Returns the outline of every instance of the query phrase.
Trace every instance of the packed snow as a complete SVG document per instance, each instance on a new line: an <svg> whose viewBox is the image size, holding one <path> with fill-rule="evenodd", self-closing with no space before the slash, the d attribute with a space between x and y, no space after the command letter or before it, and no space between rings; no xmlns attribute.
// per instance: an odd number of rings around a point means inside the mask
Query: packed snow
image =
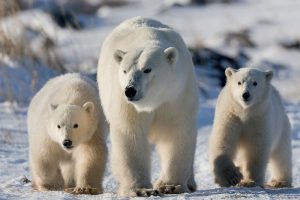
<svg viewBox="0 0 300 200"><path fill-rule="evenodd" d="M50 78L62 72L79 72L95 76L97 62L102 42L107 34L124 19L138 15L157 19L177 30L183 37L189 47L198 48L203 47L210 48L229 56L236 56L241 50L250 58L245 64L265 69L269 68L275 71L273 83L279 90L283 97L285 106L293 128L292 142L293 160L293 187L280 189L244 188L231 187L227 188L221 188L215 183L208 164L208 139L211 131L217 95L221 88L211 70L198 65L196 70L199 83L200 107L198 117L198 134L194 168L198 190L192 194L165 195L161 197L149 197L149 199L235 199L239 198L256 199L300 199L300 52L300 48L287 48L281 45L300 40L300 2L292 0L252 0L236 1L230 4L220 3L214 3L202 6L188 5L183 1L184 6L171 6L173 1L148 0L138 1L131 1L131 3L115 7L101 6L92 17L76 15L85 26L82 30L66 29L58 26L48 13L38 9L29 9L0 20L0 26L9 33L12 38L24 40L34 54L39 58L43 59L43 42L47 39L56 42L51 51L59 60L64 70L48 67L46 62L33 62L27 57L15 60L0 53L0 199L119 199L115 192L117 184L111 174L109 162L107 164L104 181L104 194L93 196L82 195L74 196L61 191L57 192L36 192L31 186L28 162L28 142L26 116L27 109L30 99L41 86ZM235 34L244 30L248 33L250 42L244 48L238 40L227 42L226 38L230 33ZM153 147L152 166L152 177L153 181L159 176L159 160ZM109 138L107 142L110 148Z"/></svg>

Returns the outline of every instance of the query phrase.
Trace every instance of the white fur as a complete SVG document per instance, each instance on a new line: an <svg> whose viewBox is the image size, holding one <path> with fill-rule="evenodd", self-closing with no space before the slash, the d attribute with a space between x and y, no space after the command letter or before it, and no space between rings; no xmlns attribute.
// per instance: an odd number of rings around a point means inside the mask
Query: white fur
<svg viewBox="0 0 300 200"><path fill-rule="evenodd" d="M215 116L212 134L210 140L210 162L215 176L216 182L222 186L228 186L237 184L241 186L263 186L268 162L270 164L271 176L271 181L268 186L275 187L291 186L292 181L291 160L291 132L290 124L281 101L280 95L270 83L273 73L270 71L265 72L251 68L243 68L237 71L227 67L226 72L227 83L219 95L216 107ZM250 95L249 101L245 102L241 96L247 91Z"/></svg>
<svg viewBox="0 0 300 200"><path fill-rule="evenodd" d="M92 80L78 74L67 74L55 78L51 80L34 96L29 107L28 114L29 149L30 165L30 169L33 181L33 186L40 191L61 189L64 188L96 188L98 192L102 193L102 179L104 171L106 159L106 149L104 133L105 125L104 117L99 100L97 86ZM67 150L62 144L65 139L71 140L73 148ZM74 128L75 123L78 127Z"/></svg>
<svg viewBox="0 0 300 200"><path fill-rule="evenodd" d="M186 192L190 191L187 184L188 180L191 188L196 189L192 171L196 139L196 116L198 109L198 93L193 64L189 53L181 37L170 28L154 20L138 17L127 20L114 29L112 33L107 37L102 47L98 67L98 78L101 100L106 117L110 124L110 133L112 144L112 167L113 173L119 183L119 194L125 196L135 196L137 191L142 188L148 188L152 186L150 180L150 148L148 139L155 143L160 156L162 168L160 178L155 184L155 188L163 187L168 184L173 185L181 185L179 192ZM124 94L125 88L132 83L138 90L138 101L129 101ZM143 73L147 69L151 69L151 73Z"/></svg>

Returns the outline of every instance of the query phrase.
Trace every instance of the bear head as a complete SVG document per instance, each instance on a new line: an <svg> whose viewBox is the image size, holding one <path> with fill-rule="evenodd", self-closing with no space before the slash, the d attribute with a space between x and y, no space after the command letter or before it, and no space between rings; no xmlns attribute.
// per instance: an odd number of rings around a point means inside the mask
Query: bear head
<svg viewBox="0 0 300 200"><path fill-rule="evenodd" d="M123 95L127 102L133 105L137 111L142 112L142 111L151 112L167 100L168 91L174 82L174 70L178 57L178 50L174 47L163 48L159 46L149 45L148 47L125 52L121 50L116 50L114 54L114 59L119 65L119 79L121 88Z"/></svg>
<svg viewBox="0 0 300 200"><path fill-rule="evenodd" d="M270 86L270 82L273 76L273 71L262 71L258 69L250 68L242 68L237 70L230 68L225 69L225 74L227 78L227 84L230 89L231 95L236 102L243 108L245 109L264 101L267 98Z"/></svg>
<svg viewBox="0 0 300 200"><path fill-rule="evenodd" d="M47 125L47 131L51 139L57 143L65 150L69 152L77 146L82 143L89 141L93 135L95 131L98 124L93 120L94 116L94 103L90 102L85 102L82 106L66 104L54 105L53 104L49 105L50 112Z"/></svg>

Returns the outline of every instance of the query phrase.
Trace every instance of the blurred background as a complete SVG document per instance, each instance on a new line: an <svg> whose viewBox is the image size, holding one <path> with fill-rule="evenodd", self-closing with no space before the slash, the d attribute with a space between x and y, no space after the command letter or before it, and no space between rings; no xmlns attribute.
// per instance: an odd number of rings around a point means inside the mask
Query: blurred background
<svg viewBox="0 0 300 200"><path fill-rule="evenodd" d="M164 0L9 0L0 0L0 102L12 102L27 106L31 98L49 78L62 73L71 72L80 72L95 78L98 58L102 42L112 29L125 19L136 16L150 17L159 20L173 28L180 33L191 51L198 76L200 93L203 98L215 98L220 88L225 84L224 69L229 66L236 68L248 66L273 69L276 75L274 83L279 89L286 100L296 102L300 100L299 68L300 58L300 1L287 0Z"/></svg>

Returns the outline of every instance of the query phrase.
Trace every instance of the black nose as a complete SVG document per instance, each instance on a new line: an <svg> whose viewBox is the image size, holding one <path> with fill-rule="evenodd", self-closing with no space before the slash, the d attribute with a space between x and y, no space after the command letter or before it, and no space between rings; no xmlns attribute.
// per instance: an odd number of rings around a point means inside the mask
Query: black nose
<svg viewBox="0 0 300 200"><path fill-rule="evenodd" d="M129 86L131 87L127 87L125 90L125 93L126 97L131 98L133 98L136 94L137 93L136 89L132 86Z"/></svg>
<svg viewBox="0 0 300 200"><path fill-rule="evenodd" d="M63 146L67 148L70 148L72 145L72 141L67 139L63 141Z"/></svg>
<svg viewBox="0 0 300 200"><path fill-rule="evenodd" d="M245 101L248 101L250 97L250 96L249 92L245 92L245 94L244 92L242 96Z"/></svg>

